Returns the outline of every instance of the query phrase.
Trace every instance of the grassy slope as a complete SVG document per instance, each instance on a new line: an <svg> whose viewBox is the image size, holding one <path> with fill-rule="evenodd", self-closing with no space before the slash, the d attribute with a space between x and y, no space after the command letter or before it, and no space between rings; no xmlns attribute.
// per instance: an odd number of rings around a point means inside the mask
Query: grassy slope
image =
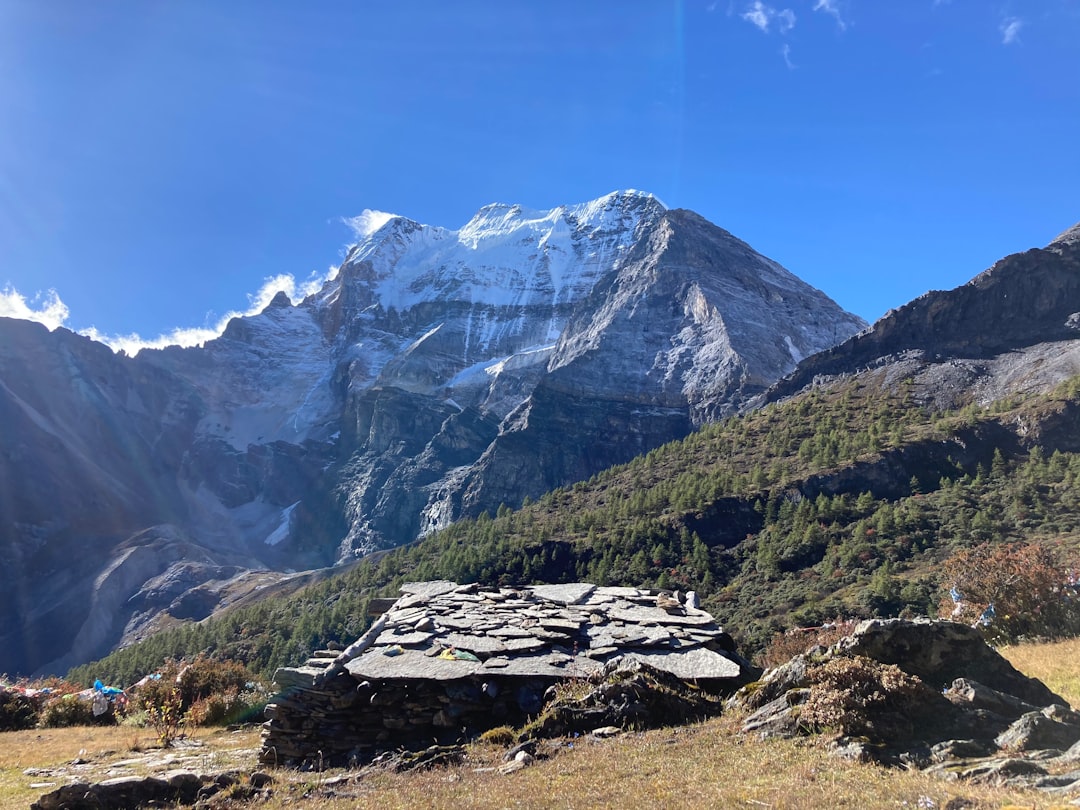
<svg viewBox="0 0 1080 810"><path fill-rule="evenodd" d="M353 640L365 626L365 602L373 593L393 594L400 581L435 578L486 582L587 581L697 590L748 652L760 649L773 632L794 624L815 624L839 614L867 616L933 612L943 590L936 577L941 560L956 549L984 540L1026 539L1053 542L1074 553L1080 536L1080 454L1057 451L1051 431L1040 447L1021 440L1014 427L1048 424L1077 408L1080 387L1067 384L1051 395L951 413L929 413L913 402L906 386L885 388L883 374L869 373L827 389L814 389L788 402L707 427L685 439L518 509L461 522L422 542L392 552L294 596L234 610L217 619L171 631L71 674L76 681L97 677L124 684L159 666L163 657L187 655L206 649L243 659L263 674L300 661L316 646Z"/></svg>

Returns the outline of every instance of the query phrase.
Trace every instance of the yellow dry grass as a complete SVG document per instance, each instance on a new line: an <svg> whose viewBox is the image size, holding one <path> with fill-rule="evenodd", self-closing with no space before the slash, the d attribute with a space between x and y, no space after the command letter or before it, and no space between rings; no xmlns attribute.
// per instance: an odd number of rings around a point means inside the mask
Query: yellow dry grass
<svg viewBox="0 0 1080 810"><path fill-rule="evenodd" d="M0 808L25 807L54 786L78 779L94 780L120 775L136 775L168 769L172 761L185 751L190 761L199 761L219 770L234 766L251 770L255 755L236 752L253 751L259 744L258 732L250 729L241 736L218 729L196 731L180 742L191 748L161 749L152 730L121 726L82 726L78 727L0 733ZM136 762L145 755L149 764ZM127 763L118 768L116 762Z"/></svg>
<svg viewBox="0 0 1080 810"><path fill-rule="evenodd" d="M1007 802L1041 810L1054 806L1044 795L946 782L929 776L835 760L816 742L754 740L733 735L729 720L717 720L686 728L634 733L609 741L574 740L575 747L509 776L478 769L496 764L487 752L472 750L471 760L459 766L406 774L376 774L351 783L320 788L320 779L312 775L304 786L280 791L264 808L295 807L299 796L307 793L303 807L308 810L451 808L499 809L504 808L625 808L629 807L706 808L941 808L954 799L964 798L966 808L999 808Z"/></svg>
<svg viewBox="0 0 1080 810"><path fill-rule="evenodd" d="M1059 642L1017 645L1003 648L998 651L1021 672L1039 678L1053 691L1067 700L1073 708L1080 708L1080 639L1071 639Z"/></svg>
<svg viewBox="0 0 1080 810"><path fill-rule="evenodd" d="M943 808L957 798L967 803L952 805L991 810L1010 807L1046 810L1065 807L1064 800L1041 793L999 789L939 780L920 773L886 769L831 758L819 740L764 741L735 734L738 718L728 716L690 727L626 734L606 742L584 738L567 740L551 756L508 776L496 773L504 748L480 743L469 748L467 760L459 765L403 774L380 772L356 777L337 770L321 774L274 770L274 796L256 806L270 810L299 807L305 810L460 808L613 808L660 806L674 808ZM156 750L152 732L122 727L98 727L0 733L0 808L25 807L49 788L29 786L70 777L63 768L77 758L88 760L80 774L99 779L116 773L116 762L149 755L149 762L128 769L134 773L174 767L169 751ZM1013 647L1001 651L1021 671L1039 678L1076 706L1080 701L1080 645L1080 641ZM257 729L240 732L200 731L194 735L203 770L256 769ZM52 776L23 772L27 769L57 769Z"/></svg>

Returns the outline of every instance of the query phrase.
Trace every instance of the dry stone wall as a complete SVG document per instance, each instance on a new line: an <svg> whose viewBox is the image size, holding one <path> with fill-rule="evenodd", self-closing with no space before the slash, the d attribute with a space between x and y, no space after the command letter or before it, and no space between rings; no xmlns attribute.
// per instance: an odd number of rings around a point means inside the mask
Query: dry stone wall
<svg viewBox="0 0 1080 810"><path fill-rule="evenodd" d="M735 651L730 638L709 614L699 609L693 594L670 594L632 588L604 588L585 583L493 589L440 581L402 585L403 596L356 642L341 653L319 652L302 667L281 669L274 677L280 692L268 708L261 759L266 764L291 765L366 762L382 750L459 741L500 724L519 725L541 710L550 687L556 683L601 676L615 664L644 664L676 679L693 681L717 692L730 692L757 673Z"/></svg>

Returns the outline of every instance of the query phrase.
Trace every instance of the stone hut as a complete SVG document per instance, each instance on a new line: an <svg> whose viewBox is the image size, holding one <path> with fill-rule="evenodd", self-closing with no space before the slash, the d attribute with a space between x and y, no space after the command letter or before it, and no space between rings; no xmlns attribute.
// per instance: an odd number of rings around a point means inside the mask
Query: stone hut
<svg viewBox="0 0 1080 810"><path fill-rule="evenodd" d="M402 585L402 594L362 637L342 653L319 651L301 667L279 669L274 678L280 692L268 707L261 756L263 763L289 766L364 763L382 751L459 741L501 724L519 725L539 711L552 684L597 675L617 662L639 662L715 693L729 692L748 679L749 665L736 654L731 639L708 613L699 609L693 592L683 595L621 587L601 587L584 583L497 588L437 581Z"/></svg>

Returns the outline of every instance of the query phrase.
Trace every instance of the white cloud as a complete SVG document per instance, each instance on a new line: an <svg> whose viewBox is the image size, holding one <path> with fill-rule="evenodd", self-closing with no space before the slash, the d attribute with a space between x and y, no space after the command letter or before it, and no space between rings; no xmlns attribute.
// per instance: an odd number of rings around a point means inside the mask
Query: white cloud
<svg viewBox="0 0 1080 810"><path fill-rule="evenodd" d="M357 240L363 240L377 231L398 215L370 209L365 209L358 216L344 219L345 224L351 228Z"/></svg>
<svg viewBox="0 0 1080 810"><path fill-rule="evenodd" d="M816 0L813 10L829 14L834 17L841 31L846 30L847 24L842 17L838 4L838 0Z"/></svg>
<svg viewBox="0 0 1080 810"><path fill-rule="evenodd" d="M220 336L231 319L235 317L250 317L262 312L278 292L285 292L291 301L298 301L316 292L328 281L336 277L337 267L330 267L325 275L313 274L299 283L292 274L282 274L265 279L263 284L256 293L248 295L249 305L245 311L231 311L220 317L213 326L178 328L152 339L145 339L136 333L125 335L108 335L93 327L80 332L85 335L107 345L115 351L123 351L132 356L145 348L158 349L170 346L188 347L201 345Z"/></svg>
<svg viewBox="0 0 1080 810"><path fill-rule="evenodd" d="M755 2L741 15L743 19L755 25L764 32L768 31L771 10L760 0L755 0Z"/></svg>
<svg viewBox="0 0 1080 810"><path fill-rule="evenodd" d="M786 33L794 28L796 20L794 12L788 8L778 10L766 4L761 0L754 0L740 16L757 27L763 32L768 33L770 27L775 21L780 34Z"/></svg>
<svg viewBox="0 0 1080 810"><path fill-rule="evenodd" d="M1016 17L1008 17L1000 24L1000 31L1002 35L1002 44L1009 45L1018 42L1020 32L1024 25L1024 21Z"/></svg>
<svg viewBox="0 0 1080 810"><path fill-rule="evenodd" d="M0 316L34 321L42 323L52 330L65 324L69 315L69 309L59 297L55 290L50 289L45 293L38 293L29 301L9 284L0 290Z"/></svg>
<svg viewBox="0 0 1080 810"><path fill-rule="evenodd" d="M797 66L792 62L790 54L791 54L790 44L786 43L781 47L781 53L785 63L789 70L794 70Z"/></svg>

